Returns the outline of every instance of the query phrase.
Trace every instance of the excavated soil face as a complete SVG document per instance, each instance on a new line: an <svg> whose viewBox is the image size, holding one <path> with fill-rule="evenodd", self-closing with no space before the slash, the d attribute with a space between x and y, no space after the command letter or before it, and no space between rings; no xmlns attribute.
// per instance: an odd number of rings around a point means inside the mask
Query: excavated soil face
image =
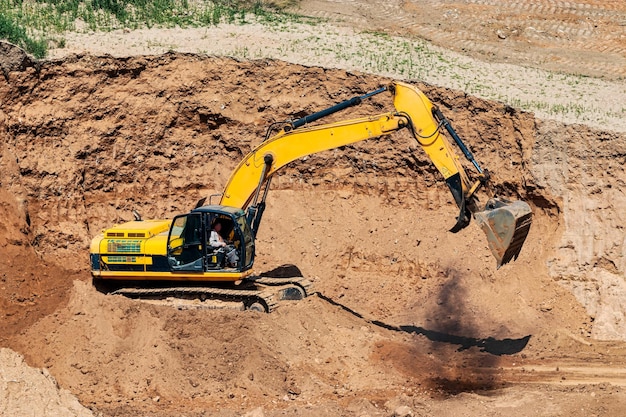
<svg viewBox="0 0 626 417"><path fill-rule="evenodd" d="M29 365L44 368L82 403L99 415L212 415L387 416L409 410L415 415L478 415L514 412L519 415L623 415L626 411L624 360L626 331L619 296L624 274L624 136L537 120L530 114L450 90L420 86L445 113L481 163L493 173L492 187L498 194L530 202L535 221L519 260L497 271L480 229L474 224L456 235L447 232L458 212L443 181L407 132L312 156L288 167L275 179L258 240L256 271L263 272L284 264L295 264L322 295L283 305L273 314L207 310L188 311L100 294L91 286L88 265L88 241L104 227L131 219L134 208L146 218L167 218L192 208L198 199L220 191L243 154L262 141L266 127L272 122L301 116L390 83L381 77L267 61L248 61L168 53L164 56L124 58L77 56L12 73L0 82L0 213L1 345L22 353ZM391 111L390 96L380 95L333 118L342 119Z"/></svg>

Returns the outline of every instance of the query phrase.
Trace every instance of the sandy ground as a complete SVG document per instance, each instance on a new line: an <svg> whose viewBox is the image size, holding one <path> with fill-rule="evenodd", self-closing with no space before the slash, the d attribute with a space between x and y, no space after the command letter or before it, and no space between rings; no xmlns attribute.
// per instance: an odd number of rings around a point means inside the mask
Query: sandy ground
<svg viewBox="0 0 626 417"><path fill-rule="evenodd" d="M103 227L132 218L131 209L137 209L147 218L169 217L187 210L201 197L220 191L242 155L261 140L269 123L310 112L379 87L394 77L419 77L343 66L339 59L314 65L300 57L304 48L295 47L280 60L246 60L212 56L226 52L137 56L131 46L100 50L91 41L102 35L88 34L69 41L66 53L76 51L76 41L96 54L108 52L116 56L72 55L12 73L0 81L0 250L0 307L3 314L0 331L2 351L0 412L7 415L198 416L331 416L625 415L626 353L624 225L624 128L597 129L603 123L569 124L524 112L429 79L419 85L442 108L481 163L494 173L493 188L500 194L530 202L535 222L519 260L497 271L476 224L456 236L447 232L457 213L446 188L417 145L405 133L317 155L288 167L275 181L258 241L258 272L293 263L314 282L319 295L283 305L273 314L211 310L181 310L99 293L90 284L87 260L89 239ZM369 2L319 3L316 14L351 16L336 31L357 39L349 22L369 22ZM607 64L583 71L607 68L600 78L573 76L598 94L598 103L609 102L623 92L623 78ZM497 54L488 62L467 69L504 65L512 78L541 73L558 81L571 75L550 75L539 59L533 68L500 63ZM624 19L620 3L588 4L589 18ZM337 117L346 118L379 113L391 105L383 95ZM579 5L544 2L562 13L547 13L566 27L581 23L561 17L579 12ZM144 46L152 32L119 33L106 36ZM458 10L479 20L490 3L473 2ZM578 53L581 42L562 42L565 57ZM222 45L244 33L218 38L211 32L211 45ZM526 11L531 7L519 2L497 10ZM489 45L466 51L473 63ZM610 50L606 62L619 62L621 53ZM485 29L477 25L476 40ZM592 30L587 43L595 46Z"/></svg>

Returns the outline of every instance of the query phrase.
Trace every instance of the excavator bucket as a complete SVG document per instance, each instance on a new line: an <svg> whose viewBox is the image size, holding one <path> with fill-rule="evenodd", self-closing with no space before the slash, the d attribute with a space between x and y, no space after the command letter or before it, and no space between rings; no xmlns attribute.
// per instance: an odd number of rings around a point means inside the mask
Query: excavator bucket
<svg viewBox="0 0 626 417"><path fill-rule="evenodd" d="M515 201L513 202L496 198L492 198L487 203L484 211L474 213L474 217L487 236L488 245L497 261L497 268L517 258L528 234L532 221L532 213L529 205L522 201Z"/></svg>

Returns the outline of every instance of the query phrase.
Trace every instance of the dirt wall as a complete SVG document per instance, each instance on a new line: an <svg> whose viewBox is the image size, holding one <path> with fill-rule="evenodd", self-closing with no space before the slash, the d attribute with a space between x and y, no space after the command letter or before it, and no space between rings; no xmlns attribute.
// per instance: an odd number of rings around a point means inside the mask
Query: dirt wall
<svg viewBox="0 0 626 417"><path fill-rule="evenodd" d="M626 143L623 135L589 130L582 126L564 126L549 122L538 122L537 142L532 154L532 170L538 183L558 198L563 232L554 249L554 253L546 260L552 277L574 293L579 301L586 307L594 321L593 336L598 339L624 340L626 336L625 306L626 285L624 281L626 270L626 236L623 225L626 220L626 212L623 208L626 203L625 183Z"/></svg>

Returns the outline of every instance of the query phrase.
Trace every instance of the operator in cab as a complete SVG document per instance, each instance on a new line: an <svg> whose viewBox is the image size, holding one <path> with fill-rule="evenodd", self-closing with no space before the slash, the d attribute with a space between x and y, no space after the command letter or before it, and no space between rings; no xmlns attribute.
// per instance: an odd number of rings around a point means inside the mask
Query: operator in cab
<svg viewBox="0 0 626 417"><path fill-rule="evenodd" d="M219 218L213 225L212 229L210 233L209 242L209 246L213 247L219 251L223 251L226 256L226 263L228 267L235 267L238 265L239 259L236 248L233 244L226 241L221 234L222 224Z"/></svg>

